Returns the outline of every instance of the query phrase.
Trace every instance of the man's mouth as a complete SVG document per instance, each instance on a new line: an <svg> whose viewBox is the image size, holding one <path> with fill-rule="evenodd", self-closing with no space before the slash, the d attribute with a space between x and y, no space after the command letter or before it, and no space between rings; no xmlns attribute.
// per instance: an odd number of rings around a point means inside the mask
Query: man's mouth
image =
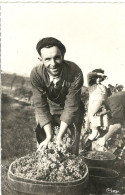
<svg viewBox="0 0 125 195"><path fill-rule="evenodd" d="M57 68L51 68L52 71L56 71L59 70L59 67L55 67Z"/></svg>

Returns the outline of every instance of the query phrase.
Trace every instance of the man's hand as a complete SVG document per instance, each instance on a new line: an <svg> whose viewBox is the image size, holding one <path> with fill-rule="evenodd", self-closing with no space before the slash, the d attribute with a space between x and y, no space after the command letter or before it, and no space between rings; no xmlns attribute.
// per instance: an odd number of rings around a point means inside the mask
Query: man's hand
<svg viewBox="0 0 125 195"><path fill-rule="evenodd" d="M37 152L45 149L50 141L51 139L52 138L47 138L42 142L41 142L37 150Z"/></svg>
<svg viewBox="0 0 125 195"><path fill-rule="evenodd" d="M64 143L63 144L62 138L64 134L68 127L68 125L63 121L61 121L59 133L58 133L56 141L58 148L59 150L60 148Z"/></svg>
<svg viewBox="0 0 125 195"><path fill-rule="evenodd" d="M63 144L62 138L57 136L56 143L59 150L60 150L60 147L63 146L64 142Z"/></svg>
<svg viewBox="0 0 125 195"><path fill-rule="evenodd" d="M38 151L39 151L46 148L48 144L51 140L52 136L52 130L51 123L49 123L45 125L44 128L46 135L46 139L41 143L40 144L37 150Z"/></svg>

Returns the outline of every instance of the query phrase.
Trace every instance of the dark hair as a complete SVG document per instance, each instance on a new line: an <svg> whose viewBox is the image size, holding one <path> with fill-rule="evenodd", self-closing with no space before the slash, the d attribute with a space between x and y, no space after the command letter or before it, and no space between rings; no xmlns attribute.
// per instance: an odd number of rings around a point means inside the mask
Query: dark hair
<svg viewBox="0 0 125 195"><path fill-rule="evenodd" d="M51 37L46 37L48 38L44 38L39 41L36 46L36 49L39 54L40 55L41 55L40 50L43 48L49 48L55 46L56 46L60 49L63 56L64 56L65 52L66 52L66 48L65 47L58 39Z"/></svg>
<svg viewBox="0 0 125 195"><path fill-rule="evenodd" d="M91 72L101 73L104 74L104 69L103 71L100 67L100 69L95 69Z"/></svg>

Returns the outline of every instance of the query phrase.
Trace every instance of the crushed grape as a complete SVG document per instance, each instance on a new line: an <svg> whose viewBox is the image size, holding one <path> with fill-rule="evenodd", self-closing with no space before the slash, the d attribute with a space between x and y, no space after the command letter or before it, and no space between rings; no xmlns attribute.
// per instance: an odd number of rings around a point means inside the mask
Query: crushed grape
<svg viewBox="0 0 125 195"><path fill-rule="evenodd" d="M26 156L16 160L13 164L12 169L14 175L27 179L31 179L43 181L56 182L65 182L72 181L80 179L82 179L85 174L87 171L86 164L84 163L84 159L80 156L76 156L68 152L67 149L71 146L72 142L72 140L67 133L66 133L63 138L64 145L60 148L60 151L57 147L56 142L56 135L54 136L52 141L49 143L47 148L36 153L29 154Z"/></svg>

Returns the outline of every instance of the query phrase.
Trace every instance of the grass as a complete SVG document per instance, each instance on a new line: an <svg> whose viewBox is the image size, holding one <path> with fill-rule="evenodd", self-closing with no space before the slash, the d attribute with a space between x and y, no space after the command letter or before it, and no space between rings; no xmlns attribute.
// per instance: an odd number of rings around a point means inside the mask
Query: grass
<svg viewBox="0 0 125 195"><path fill-rule="evenodd" d="M13 194L10 189L7 182L7 174L8 168L11 162L20 157L32 152L37 149L36 148L36 144L35 135L33 129L34 126L35 128L36 122L35 124L34 109L30 106L25 106L21 105L14 100L9 97L5 96L2 99L2 111L1 116L2 114L1 121L2 123L1 140L2 154L1 152L2 159L1 164L2 162L2 195L9 195Z"/></svg>

